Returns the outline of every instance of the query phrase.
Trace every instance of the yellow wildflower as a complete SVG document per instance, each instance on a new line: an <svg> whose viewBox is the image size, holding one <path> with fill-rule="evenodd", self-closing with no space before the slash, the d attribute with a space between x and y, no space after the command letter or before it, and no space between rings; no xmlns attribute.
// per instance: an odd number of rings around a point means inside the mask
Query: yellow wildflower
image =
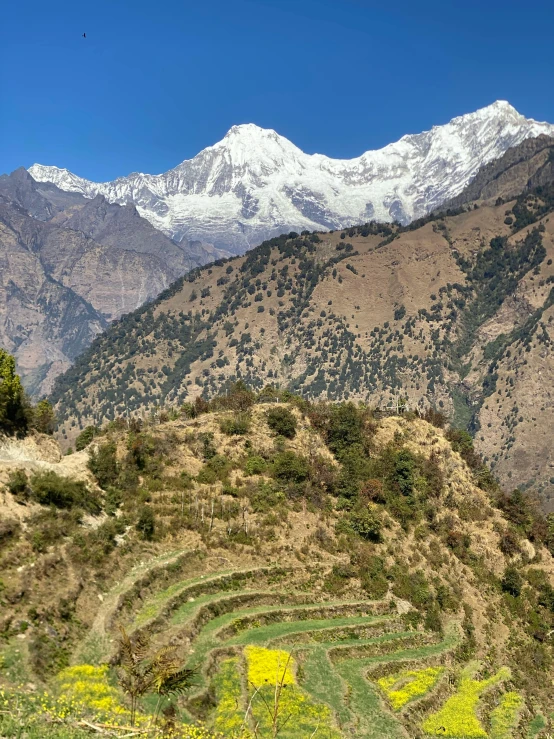
<svg viewBox="0 0 554 739"><path fill-rule="evenodd" d="M406 670L397 674L379 679L377 683L386 695L392 706L395 710L399 710L408 703L424 695L432 689L436 684L444 671L444 667L429 667L429 668L418 670Z"/></svg>
<svg viewBox="0 0 554 739"><path fill-rule="evenodd" d="M127 713L126 709L121 705L117 689L108 682L108 665L103 665L98 667L86 664L69 667L59 673L56 680L59 691L57 710L63 713L88 711L100 716L107 716L122 715Z"/></svg>
<svg viewBox="0 0 554 739"><path fill-rule="evenodd" d="M255 693L251 707L252 722L257 726L261 736L269 735L272 728L274 718L281 729L278 735L284 739L295 739L312 736L317 732L318 739L340 739L341 735L333 726L332 713L328 706L316 702L297 686L294 674L295 662L289 653L283 650L273 650L249 645L245 650L248 666L248 680ZM278 684L283 686L281 691L275 691Z"/></svg>
<svg viewBox="0 0 554 739"><path fill-rule="evenodd" d="M423 730L428 734L433 736L454 737L458 738L462 736L467 739L487 739L487 734L476 715L475 711L481 696L484 691L493 685L504 680L510 676L509 668L502 668L490 679L479 681L471 678L477 669L478 665L472 664L467 666L462 674L458 692L447 700L441 709L427 718L423 725Z"/></svg>
<svg viewBox="0 0 554 739"><path fill-rule="evenodd" d="M260 687L266 684L274 685L278 684L289 685L295 684L295 678L292 670L293 662L290 654L283 650L273 650L255 646L248 646L245 650L248 662L248 679L250 683L256 687Z"/></svg>
<svg viewBox="0 0 554 739"><path fill-rule="evenodd" d="M512 736L512 729L517 725L520 711L523 705L523 700L522 696L515 692L508 692L501 696L499 704L491 713L491 739L510 739Z"/></svg>
<svg viewBox="0 0 554 739"><path fill-rule="evenodd" d="M214 729L226 736L242 735L246 739L247 734L244 730L245 707L243 703L241 679L238 670L238 658L231 658L222 662L213 683L215 690L217 706L214 722Z"/></svg>

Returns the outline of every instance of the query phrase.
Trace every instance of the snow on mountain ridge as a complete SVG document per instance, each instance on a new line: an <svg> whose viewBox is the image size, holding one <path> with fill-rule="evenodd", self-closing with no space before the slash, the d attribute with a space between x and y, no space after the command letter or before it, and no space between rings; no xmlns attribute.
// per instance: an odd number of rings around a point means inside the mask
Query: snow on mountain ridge
<svg viewBox="0 0 554 739"><path fill-rule="evenodd" d="M542 133L554 135L554 125L527 119L505 101L498 101L489 106L418 134L409 134L379 150L366 152L353 159L333 159L321 154L307 154L273 130L250 124L233 125L223 139L165 173L156 175L137 173L105 183L92 183L63 169L35 164L28 170L36 180L52 182L62 189L80 192L88 198L102 193L110 202L135 204L140 214L173 238L197 239L240 253L266 238L287 230L339 228L373 219L388 221L395 219L405 223L423 215L461 192L482 165L502 155L507 149Z"/></svg>

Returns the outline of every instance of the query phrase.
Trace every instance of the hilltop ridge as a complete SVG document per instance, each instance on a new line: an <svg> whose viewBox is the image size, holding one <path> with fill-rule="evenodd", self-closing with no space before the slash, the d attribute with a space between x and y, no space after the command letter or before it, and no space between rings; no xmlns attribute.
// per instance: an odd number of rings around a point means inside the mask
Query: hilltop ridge
<svg viewBox="0 0 554 739"><path fill-rule="evenodd" d="M3 524L0 548L4 587L0 608L4 690L22 676L55 689L57 671L69 662L83 682L81 704L68 721L100 715L86 692L89 679L103 685L102 665L118 661L116 627L177 650L184 664L202 666L191 694L177 701L180 714L230 736L241 736L235 719L247 694L238 689L252 646L264 661L271 649L294 650L295 692L310 709L286 737L308 739L318 721L327 739L349 736L431 737L440 735L434 724L460 720L443 712L466 691L462 678L485 680L495 675L489 699L470 705L468 715L488 738L507 693L517 695L518 711L505 717L513 738L526 737L530 724L548 727L552 646L545 634L553 627L554 545L552 526L521 496L504 496L476 454L467 434L441 428L445 419L433 412L425 420L412 414L379 420L352 404L313 404L267 387L256 397L239 384L209 403L199 400L180 412L127 423L123 419L81 434L79 458L88 457L87 498L79 486L65 488L66 498L52 498L58 481L46 481L16 459L3 497L21 509L21 523ZM397 702L384 678L400 680L404 670L436 671L424 689ZM112 688L112 720L128 720L122 695ZM48 490L52 503L36 503ZM0 713L0 729L10 719ZM20 471L30 474L23 486Z"/></svg>

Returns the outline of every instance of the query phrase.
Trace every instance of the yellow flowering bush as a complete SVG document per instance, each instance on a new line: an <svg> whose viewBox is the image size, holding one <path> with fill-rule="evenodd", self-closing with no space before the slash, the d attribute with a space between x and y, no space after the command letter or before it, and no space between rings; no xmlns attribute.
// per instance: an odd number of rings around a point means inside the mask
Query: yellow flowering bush
<svg viewBox="0 0 554 739"><path fill-rule="evenodd" d="M394 709L398 711L408 703L424 695L434 687L444 672L444 667L429 667L429 668L418 670L405 670L399 673L379 679L377 683L388 699Z"/></svg>
<svg viewBox="0 0 554 739"><path fill-rule="evenodd" d="M248 682L258 688L266 683L274 686L277 682L286 685L292 685L296 682L292 668L293 666L293 661L289 653L283 650L275 650L254 646L248 646L245 650L248 666Z"/></svg>
<svg viewBox="0 0 554 739"><path fill-rule="evenodd" d="M316 703L300 689L289 686L283 691L279 706L277 724L283 727L278 736L284 739L309 739L317 728L316 736L320 739L342 739L342 734L332 727L332 713L326 705ZM271 736L272 717L261 700L256 700L253 709L254 722L258 725L258 733L262 738ZM264 691L266 700L270 706L274 693L274 689L265 686L260 692Z"/></svg>
<svg viewBox="0 0 554 739"><path fill-rule="evenodd" d="M440 710L427 718L422 727L427 735L471 739L487 739L488 735L477 717L475 711L481 696L487 689L509 677L510 673L509 668L501 668L496 674L485 680L479 681L472 678L478 668L478 664L472 663L465 668L461 676L458 692L447 700Z"/></svg>
<svg viewBox="0 0 554 739"><path fill-rule="evenodd" d="M509 692L502 695L498 705L491 713L491 739L510 739L512 736L512 729L516 726L523 703L523 699L521 695L516 692Z"/></svg>

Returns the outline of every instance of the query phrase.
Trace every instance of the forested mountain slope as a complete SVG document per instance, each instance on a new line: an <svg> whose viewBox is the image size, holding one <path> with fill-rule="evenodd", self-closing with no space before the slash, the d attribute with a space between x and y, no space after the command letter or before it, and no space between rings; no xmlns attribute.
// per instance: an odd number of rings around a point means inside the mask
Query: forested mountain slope
<svg viewBox="0 0 554 739"><path fill-rule="evenodd" d="M254 389L270 383L288 386L310 397L349 398L380 405L402 394L413 408L438 407L475 433L476 443L505 484L537 490L546 506L552 506L552 446L545 430L553 426L554 219L554 189L547 185L503 204L430 217L405 227L370 224L342 231L320 234L292 234L267 241L244 257L216 263L187 275L152 304L122 319L101 336L58 383L53 394L64 432L72 436L81 426L164 404L178 405L201 394L211 396L226 379L241 378Z"/></svg>

